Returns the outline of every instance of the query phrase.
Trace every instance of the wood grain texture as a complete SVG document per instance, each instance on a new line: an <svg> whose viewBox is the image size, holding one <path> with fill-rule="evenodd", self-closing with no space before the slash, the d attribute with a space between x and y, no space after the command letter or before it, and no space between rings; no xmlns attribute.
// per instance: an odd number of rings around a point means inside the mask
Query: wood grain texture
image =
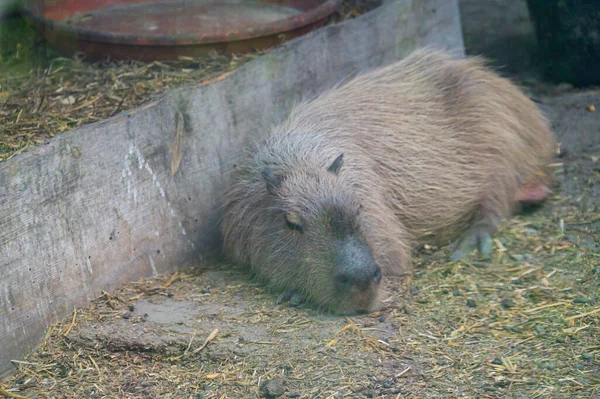
<svg viewBox="0 0 600 399"><path fill-rule="evenodd" d="M269 125L281 121L297 100L316 94L361 70L386 64L402 57L418 46L429 45L447 48L464 55L457 0L396 0L357 19L324 28L288 43L280 49L254 60L223 79L201 86L177 89L139 108L58 136L48 143L0 164L0 374L12 370L11 359L19 359L38 345L49 325L90 300L127 282L197 263L214 253L219 246L218 226L220 193L227 183L229 172L250 141L265 133Z"/></svg>

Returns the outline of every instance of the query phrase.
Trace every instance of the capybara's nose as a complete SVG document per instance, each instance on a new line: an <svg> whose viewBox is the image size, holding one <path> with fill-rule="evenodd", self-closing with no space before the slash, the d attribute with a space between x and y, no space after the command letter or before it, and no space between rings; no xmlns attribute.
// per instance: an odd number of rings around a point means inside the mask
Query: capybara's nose
<svg viewBox="0 0 600 399"><path fill-rule="evenodd" d="M363 291L369 288L371 283L378 285L381 280L381 268L376 264L374 264L369 267L362 269L354 269L339 271L334 277L335 283L338 289L339 290L344 292L351 291L352 289L356 289Z"/></svg>

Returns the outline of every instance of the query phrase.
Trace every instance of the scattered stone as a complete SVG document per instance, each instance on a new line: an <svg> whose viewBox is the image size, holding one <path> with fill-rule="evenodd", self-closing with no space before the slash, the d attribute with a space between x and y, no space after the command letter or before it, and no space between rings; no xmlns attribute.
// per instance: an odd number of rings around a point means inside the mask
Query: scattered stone
<svg viewBox="0 0 600 399"><path fill-rule="evenodd" d="M267 380L263 381L260 386L260 393L261 397L270 398L275 398L279 397L283 395L285 391L284 382L285 384L285 379L281 378L274 378L276 379Z"/></svg>
<svg viewBox="0 0 600 399"><path fill-rule="evenodd" d="M578 297L573 300L573 303L580 304L586 304L590 302L589 299L582 297Z"/></svg>
<svg viewBox="0 0 600 399"><path fill-rule="evenodd" d="M379 319L380 322L382 323L386 321L386 317L383 315L381 315Z"/></svg>
<svg viewBox="0 0 600 399"><path fill-rule="evenodd" d="M538 335L540 335L544 333L544 332L543 328L539 325L535 325L534 329Z"/></svg>
<svg viewBox="0 0 600 399"><path fill-rule="evenodd" d="M513 300L509 298L504 298L501 303L503 307L507 309L511 308L515 306L515 304Z"/></svg>
<svg viewBox="0 0 600 399"><path fill-rule="evenodd" d="M466 303L468 307L475 308L477 305L475 301L476 300L471 299L467 299Z"/></svg>

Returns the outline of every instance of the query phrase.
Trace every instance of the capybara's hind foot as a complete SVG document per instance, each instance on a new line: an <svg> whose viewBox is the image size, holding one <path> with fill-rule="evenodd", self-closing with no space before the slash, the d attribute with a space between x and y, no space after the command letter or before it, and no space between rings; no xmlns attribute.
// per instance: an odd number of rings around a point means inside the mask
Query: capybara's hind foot
<svg viewBox="0 0 600 399"><path fill-rule="evenodd" d="M476 250L486 258L490 256L493 242L492 240L492 236L497 230L500 219L495 213L488 213L485 217L481 218L475 223L464 233L460 237L455 244L454 251L450 257L451 261L455 262Z"/></svg>
<svg viewBox="0 0 600 399"><path fill-rule="evenodd" d="M489 232L480 228L471 228L459 238L455 250L450 257L451 261L455 262L461 259L475 250L478 250L484 257L488 257L491 253L492 243L492 238Z"/></svg>
<svg viewBox="0 0 600 399"><path fill-rule="evenodd" d="M279 295L277 300L277 304L282 304L288 301L291 306L296 307L303 303L306 299L306 295L303 294L293 289L288 289Z"/></svg>

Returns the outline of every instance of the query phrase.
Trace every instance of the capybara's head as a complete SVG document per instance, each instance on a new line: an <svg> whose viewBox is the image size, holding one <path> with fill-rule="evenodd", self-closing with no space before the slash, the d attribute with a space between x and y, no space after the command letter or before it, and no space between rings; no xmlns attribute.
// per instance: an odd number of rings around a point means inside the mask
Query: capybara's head
<svg viewBox="0 0 600 399"><path fill-rule="evenodd" d="M307 300L322 309L341 314L371 311L376 303L382 274L359 223L361 208L351 189L342 182L338 175L343 166L343 153L324 168L306 165L283 170L265 165L256 178L255 190L263 190L262 195L256 192L252 196L261 196L261 201L250 201L244 206L241 199L233 212L241 212L235 219L227 218L224 228L226 245L238 253L239 258L249 258L258 274L280 290L293 290L305 296ZM227 225L236 220L237 226ZM234 233L233 229L241 229L239 234ZM248 185L246 195L253 189ZM248 222L252 226L241 226Z"/></svg>

